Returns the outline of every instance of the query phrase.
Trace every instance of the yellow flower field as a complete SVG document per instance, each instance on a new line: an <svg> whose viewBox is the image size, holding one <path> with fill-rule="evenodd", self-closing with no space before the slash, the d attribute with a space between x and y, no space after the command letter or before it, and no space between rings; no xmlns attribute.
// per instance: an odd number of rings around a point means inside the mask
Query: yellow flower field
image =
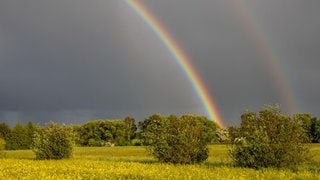
<svg viewBox="0 0 320 180"><path fill-rule="evenodd" d="M320 174L303 171L303 172L294 173L289 171L275 170L270 169L257 171L257 170L237 168L223 167L209 168L203 165L170 165L154 163L123 162L111 161L81 160L58 160L42 161L30 160L8 159L0 159L0 175L1 179L320 179Z"/></svg>
<svg viewBox="0 0 320 180"><path fill-rule="evenodd" d="M266 169L258 170L243 168L235 168L230 164L230 160L227 154L227 147L223 145L209 146L210 152L210 157L206 163L199 165L174 165L157 163L147 152L143 147L103 147L89 148L79 147L75 149L74 158L66 160L35 160L32 151L7 151L7 159L0 159L0 179L193 179L274 179L320 179L320 168L316 167L312 170L309 168L303 168L295 172L288 170ZM317 164L320 162L320 146L317 145L311 149Z"/></svg>

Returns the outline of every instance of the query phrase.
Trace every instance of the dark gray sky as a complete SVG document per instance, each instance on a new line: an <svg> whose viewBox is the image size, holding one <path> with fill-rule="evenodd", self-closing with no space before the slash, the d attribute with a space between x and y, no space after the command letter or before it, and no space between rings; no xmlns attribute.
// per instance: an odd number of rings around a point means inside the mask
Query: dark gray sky
<svg viewBox="0 0 320 180"><path fill-rule="evenodd" d="M154 113L160 113L165 115L191 113L207 115L205 110L185 76L161 42L137 15L122 0L58 0L54 1L32 0L23 1L17 0L0 0L0 120L12 124L32 120L36 122L47 122L51 120L67 123L82 123L88 120L100 118L115 119L129 115L141 120ZM239 1L238 5L244 5L244 15L234 1L214 0L143 0L144 3L163 24L185 51L213 97L226 125L236 124L240 122L239 118L244 109L259 110L264 104L280 103L285 111L290 109L282 96L283 90L291 96L298 112L307 112L319 117L320 99L318 94L320 74L320 34L320 0L265 0ZM252 27L256 28L264 45L278 63L278 68L273 72L267 66L267 60L262 54L252 33ZM275 71L279 73L285 88L280 89L274 78ZM244 21L246 16L250 17L251 21Z"/></svg>

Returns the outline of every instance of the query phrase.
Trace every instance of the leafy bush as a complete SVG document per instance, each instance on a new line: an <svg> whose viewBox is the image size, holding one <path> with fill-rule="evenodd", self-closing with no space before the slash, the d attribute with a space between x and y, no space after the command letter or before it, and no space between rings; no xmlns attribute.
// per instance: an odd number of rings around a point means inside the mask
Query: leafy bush
<svg viewBox="0 0 320 180"><path fill-rule="evenodd" d="M202 162L208 158L208 151L207 147L208 141L208 134L209 132L208 127L205 126L208 120L204 117L197 116L191 115L184 115L179 118L173 115L166 117L161 116L156 114L151 116L139 125L142 130L141 135L144 143L155 157L161 162L164 162L178 164L190 164Z"/></svg>
<svg viewBox="0 0 320 180"><path fill-rule="evenodd" d="M279 107L270 106L265 109L260 111L258 116L253 112L245 112L241 117L242 121L241 126L237 132L238 137L234 139L232 149L230 151L236 165L243 167L261 168L262 167L294 167L304 162L307 158L308 151L303 142L306 142L306 135L301 125L301 120L297 119L300 116L295 116L295 118L291 118L288 116L281 114Z"/></svg>
<svg viewBox="0 0 320 180"><path fill-rule="evenodd" d="M73 129L64 125L61 125L51 122L47 127L39 129L35 132L33 140L33 144L32 148L36 155L36 159L57 159L70 158L72 155L74 144L74 135L72 130Z"/></svg>

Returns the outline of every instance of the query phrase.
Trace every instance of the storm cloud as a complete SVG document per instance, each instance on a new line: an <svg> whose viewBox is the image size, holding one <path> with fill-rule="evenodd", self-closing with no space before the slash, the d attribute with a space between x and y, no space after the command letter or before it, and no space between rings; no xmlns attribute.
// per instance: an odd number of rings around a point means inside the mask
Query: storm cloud
<svg viewBox="0 0 320 180"><path fill-rule="evenodd" d="M83 0L64 0L50 1L32 0L24 1L14 0L4 1L0 2L0 120L11 124L32 120L40 123L52 120L67 123L79 123L92 119L100 118L117 119L129 115L141 120L153 113L174 114L192 113L206 115L204 108L186 77L165 47L143 21L123 1L115 0L106 1L98 0L87 1ZM185 51L213 97L226 124L238 124L241 113L247 109L258 110L266 103L276 103L285 104L264 59L246 25L239 17L239 13L231 6L232 2L205 0L160 0L142 1L163 24ZM281 0L242 1L266 40L267 46L281 66L283 77L298 106L298 111L311 113L315 116L319 116L319 96L317 91L320 87L318 70L320 66L319 55L320 40L319 1Z"/></svg>

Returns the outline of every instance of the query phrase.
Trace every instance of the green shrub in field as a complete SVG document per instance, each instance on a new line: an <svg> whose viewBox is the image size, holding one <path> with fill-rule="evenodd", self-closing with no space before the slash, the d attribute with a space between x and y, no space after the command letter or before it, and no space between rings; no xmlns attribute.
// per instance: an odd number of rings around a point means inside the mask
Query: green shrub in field
<svg viewBox="0 0 320 180"><path fill-rule="evenodd" d="M270 106L265 109L260 111L258 116L255 112L245 112L241 117L242 120L241 125L237 132L238 137L233 139L233 145L231 151L231 155L236 165L243 167L261 168L262 167L294 167L300 164L306 160L308 155L308 150L305 146L304 142L306 142L306 135L303 130L299 116L292 118L286 115L281 114L279 107Z"/></svg>
<svg viewBox="0 0 320 180"><path fill-rule="evenodd" d="M32 148L36 155L36 159L57 159L70 158L72 155L74 144L74 135L72 130L73 129L64 125L61 125L51 122L47 127L38 129L35 133L34 135Z"/></svg>
<svg viewBox="0 0 320 180"><path fill-rule="evenodd" d="M189 164L201 162L208 158L208 151L207 146L208 142L208 138L211 133L215 134L214 130L210 132L208 128L209 127L204 125L210 122L213 122L203 117L191 115L184 115L179 118L173 115L168 117L164 117L156 114L151 116L141 123L140 124L140 128L142 129L141 134L144 143L155 157L161 162L165 162L177 164Z"/></svg>

